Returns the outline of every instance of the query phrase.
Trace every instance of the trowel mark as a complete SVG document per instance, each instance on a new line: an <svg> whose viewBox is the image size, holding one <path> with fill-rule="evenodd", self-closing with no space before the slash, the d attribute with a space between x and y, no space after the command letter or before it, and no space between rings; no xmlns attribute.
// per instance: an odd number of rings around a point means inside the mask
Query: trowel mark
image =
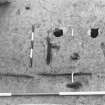
<svg viewBox="0 0 105 105"><path fill-rule="evenodd" d="M54 45L50 42L50 38L48 37L46 38L47 42L47 50L46 63L48 66L52 61L52 55L53 57L52 52L52 48L55 49L59 49L59 46L55 45Z"/></svg>
<svg viewBox="0 0 105 105"><path fill-rule="evenodd" d="M105 58L105 42L101 42L100 47L102 50L104 56Z"/></svg>
<svg viewBox="0 0 105 105"><path fill-rule="evenodd" d="M52 55L51 46L52 46L50 42L50 38L48 36L47 39L47 53L46 62L48 66L52 60Z"/></svg>
<svg viewBox="0 0 105 105"><path fill-rule="evenodd" d="M3 1L5 2L0 2L0 7L5 6L7 6L11 3L7 1Z"/></svg>
<svg viewBox="0 0 105 105"><path fill-rule="evenodd" d="M10 72L4 73L0 72L0 76L7 77L13 77L20 78L24 78L29 79L34 78L34 76L26 74L22 74L12 73L8 73Z"/></svg>

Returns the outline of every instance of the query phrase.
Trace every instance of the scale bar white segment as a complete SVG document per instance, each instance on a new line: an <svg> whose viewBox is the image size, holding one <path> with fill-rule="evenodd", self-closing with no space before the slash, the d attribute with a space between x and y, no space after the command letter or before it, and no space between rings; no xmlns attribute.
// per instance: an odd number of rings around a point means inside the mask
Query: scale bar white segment
<svg viewBox="0 0 105 105"><path fill-rule="evenodd" d="M12 96L12 93L0 93L0 97L11 96Z"/></svg>
<svg viewBox="0 0 105 105"><path fill-rule="evenodd" d="M72 84L74 81L74 72L72 72Z"/></svg>
<svg viewBox="0 0 105 105"><path fill-rule="evenodd" d="M32 32L31 40L34 41L34 32Z"/></svg>
<svg viewBox="0 0 105 105"><path fill-rule="evenodd" d="M72 28L72 36L74 36L74 30Z"/></svg>
<svg viewBox="0 0 105 105"><path fill-rule="evenodd" d="M92 92L88 91L90 92L86 91L88 92L60 92L59 95L63 96L61 95L66 96L78 96L83 95L87 96L90 95L88 96L95 95L105 95L105 91L90 91Z"/></svg>
<svg viewBox="0 0 105 105"><path fill-rule="evenodd" d="M32 58L33 54L33 49L31 47L30 52L30 58Z"/></svg>

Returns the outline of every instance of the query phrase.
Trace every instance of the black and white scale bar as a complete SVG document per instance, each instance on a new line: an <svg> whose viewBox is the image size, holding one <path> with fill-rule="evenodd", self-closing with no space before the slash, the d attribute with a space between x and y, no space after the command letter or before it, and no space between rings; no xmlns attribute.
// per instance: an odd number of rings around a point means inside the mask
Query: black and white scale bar
<svg viewBox="0 0 105 105"><path fill-rule="evenodd" d="M34 30L35 28L33 24L32 26L32 30L31 39L31 43L30 56L30 67L32 67L33 63L33 55L34 43Z"/></svg>
<svg viewBox="0 0 105 105"><path fill-rule="evenodd" d="M0 97L6 97L19 96L96 96L97 95L98 96L105 95L105 91L88 91L84 92L66 92L52 93L0 93Z"/></svg>

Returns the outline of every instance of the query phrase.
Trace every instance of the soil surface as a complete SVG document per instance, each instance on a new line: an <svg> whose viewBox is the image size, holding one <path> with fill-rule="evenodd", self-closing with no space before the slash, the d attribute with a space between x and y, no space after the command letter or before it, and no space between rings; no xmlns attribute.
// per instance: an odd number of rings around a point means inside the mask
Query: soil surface
<svg viewBox="0 0 105 105"><path fill-rule="evenodd" d="M104 0L28 0L8 0L8 3L5 4L6 0L0 0L0 92L26 93L28 92L32 93L36 92L41 93L49 93L65 91L65 92L74 91L72 92L79 91L105 91L105 29L104 31L105 25L105 4ZM15 105L22 103L55 103L59 104L82 105L103 105L105 100L104 96L92 96L94 97L88 96L85 97L81 96L72 96L56 97L50 96L52 97L19 97L7 98L8 100L0 98L0 103L4 103L1 105L12 105L10 101L14 100L13 103L19 103ZM74 76L74 82L78 82L81 84L80 88L73 88L67 87L67 84L72 84L71 75L61 75L64 74L69 74L73 72L81 72L90 73L93 75L80 75ZM32 25L36 26L35 27L34 36L33 59L33 63L32 67L29 66L30 62L31 37L32 33ZM59 28L63 30L63 35L59 37L54 36L54 32L55 28ZM92 38L90 32L92 28L98 28L98 35L96 38ZM79 57L78 59L71 59L74 53L78 53ZM32 76L34 78L28 78L26 75ZM48 64L46 60L51 58ZM49 56L47 56L48 52L46 51L50 51ZM49 45L51 49L47 50ZM50 76L42 74L51 74Z"/></svg>

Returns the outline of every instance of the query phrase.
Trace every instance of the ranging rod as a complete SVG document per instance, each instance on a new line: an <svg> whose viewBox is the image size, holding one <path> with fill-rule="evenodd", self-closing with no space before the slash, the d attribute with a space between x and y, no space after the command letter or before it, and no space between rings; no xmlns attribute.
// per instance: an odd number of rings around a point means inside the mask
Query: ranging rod
<svg viewBox="0 0 105 105"><path fill-rule="evenodd" d="M19 96L98 96L105 95L105 91L86 91L82 92L65 92L51 93L0 93L0 97L6 97Z"/></svg>

